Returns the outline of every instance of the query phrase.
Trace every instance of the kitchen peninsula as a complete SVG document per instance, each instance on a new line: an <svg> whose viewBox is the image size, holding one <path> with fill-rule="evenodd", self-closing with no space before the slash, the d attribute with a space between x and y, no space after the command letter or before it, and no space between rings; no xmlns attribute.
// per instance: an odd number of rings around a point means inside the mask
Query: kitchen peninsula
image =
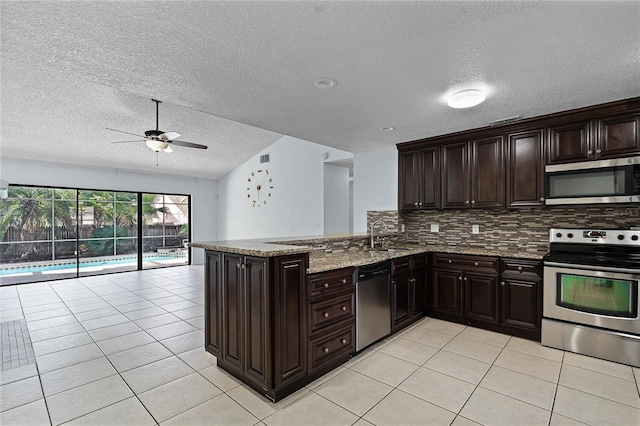
<svg viewBox="0 0 640 426"><path fill-rule="evenodd" d="M391 264L390 292L392 334L427 314L431 316L539 340L540 303L539 266L543 252L503 252L474 247L396 243L394 234L385 235L391 240L390 248L371 250L367 234L312 238L223 241L190 243L191 247L205 249L205 349L216 356L219 366L273 401L279 400L344 363L355 353L355 284L357 280L357 267L387 261Z"/></svg>

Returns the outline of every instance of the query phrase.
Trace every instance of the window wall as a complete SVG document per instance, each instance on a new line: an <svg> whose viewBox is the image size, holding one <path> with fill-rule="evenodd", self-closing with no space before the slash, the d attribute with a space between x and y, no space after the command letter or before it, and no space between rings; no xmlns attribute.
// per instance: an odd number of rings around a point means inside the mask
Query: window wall
<svg viewBox="0 0 640 426"><path fill-rule="evenodd" d="M9 186L7 199L0 199L0 284L10 284L40 281L186 264L190 264L190 250L185 246L189 239L190 196L186 195L87 190L79 189L21 186Z"/></svg>

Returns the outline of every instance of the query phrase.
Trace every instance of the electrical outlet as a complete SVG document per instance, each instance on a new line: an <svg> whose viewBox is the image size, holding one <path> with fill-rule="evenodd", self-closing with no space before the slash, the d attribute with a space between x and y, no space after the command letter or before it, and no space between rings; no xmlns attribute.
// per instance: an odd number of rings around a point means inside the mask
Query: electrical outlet
<svg viewBox="0 0 640 426"><path fill-rule="evenodd" d="M431 232L438 233L439 231L439 225L437 224L431 224Z"/></svg>
<svg viewBox="0 0 640 426"><path fill-rule="evenodd" d="M479 225L472 225L472 234L479 234Z"/></svg>
<svg viewBox="0 0 640 426"><path fill-rule="evenodd" d="M404 233L405 231L405 224L402 224L401 227L401 232Z"/></svg>

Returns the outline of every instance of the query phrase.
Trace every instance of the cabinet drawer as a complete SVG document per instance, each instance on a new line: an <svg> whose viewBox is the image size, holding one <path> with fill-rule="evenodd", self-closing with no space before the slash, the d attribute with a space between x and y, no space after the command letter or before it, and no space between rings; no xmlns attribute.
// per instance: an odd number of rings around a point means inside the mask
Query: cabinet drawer
<svg viewBox="0 0 640 426"><path fill-rule="evenodd" d="M353 276L354 268L347 268L334 271L330 271L311 275L308 278L308 294L310 299L320 296L350 289L353 291Z"/></svg>
<svg viewBox="0 0 640 426"><path fill-rule="evenodd" d="M408 257L404 257L392 259L392 265L391 272L392 276L408 275L410 271L410 257L406 256Z"/></svg>
<svg viewBox="0 0 640 426"><path fill-rule="evenodd" d="M313 333L327 326L349 318L354 318L354 294L353 293L310 304L310 332Z"/></svg>
<svg viewBox="0 0 640 426"><path fill-rule="evenodd" d="M314 339L309 341L308 354L308 362L311 372L331 362L344 358L346 359L355 349L355 328L353 325L348 328L339 329L334 332L324 334Z"/></svg>
<svg viewBox="0 0 640 426"><path fill-rule="evenodd" d="M537 261L524 260L520 259L506 259L502 259L503 272L513 273L518 274L534 274L540 276L541 262Z"/></svg>
<svg viewBox="0 0 640 426"><path fill-rule="evenodd" d="M497 272L498 268L498 258L481 256L469 256L441 253L434 253L433 258L434 266L460 268L468 270L485 269L489 269Z"/></svg>

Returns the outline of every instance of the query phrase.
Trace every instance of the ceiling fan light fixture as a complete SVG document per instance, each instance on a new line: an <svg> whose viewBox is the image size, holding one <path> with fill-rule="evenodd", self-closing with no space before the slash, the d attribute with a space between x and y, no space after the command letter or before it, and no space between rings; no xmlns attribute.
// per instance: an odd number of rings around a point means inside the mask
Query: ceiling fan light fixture
<svg viewBox="0 0 640 426"><path fill-rule="evenodd" d="M147 146L151 149L156 152L164 151L173 152L167 150L170 149L170 148L168 143L163 141L155 140L151 139L147 139L145 142Z"/></svg>
<svg viewBox="0 0 640 426"><path fill-rule="evenodd" d="M486 95L483 91L476 89L467 89L455 93L449 96L447 102L448 106L458 109L465 108L469 108L480 104L486 99Z"/></svg>

